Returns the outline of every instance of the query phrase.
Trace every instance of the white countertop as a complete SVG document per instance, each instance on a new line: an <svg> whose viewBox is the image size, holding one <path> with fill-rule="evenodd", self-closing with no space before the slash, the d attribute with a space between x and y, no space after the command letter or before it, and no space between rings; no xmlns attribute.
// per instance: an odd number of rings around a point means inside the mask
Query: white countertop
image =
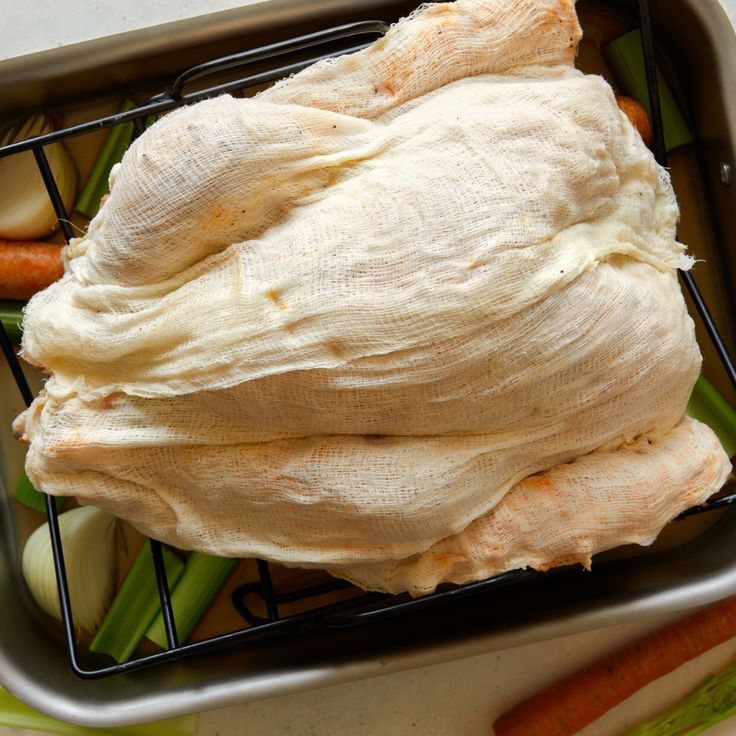
<svg viewBox="0 0 736 736"><path fill-rule="evenodd" d="M411 736L490 736L492 721L511 705L561 676L673 618L671 614L430 667L214 711L200 715L197 736ZM579 736L619 736L628 728L675 704L707 675L717 671L736 658L736 640L731 640L646 687L583 731ZM708 736L733 736L736 731L736 719L722 723L708 731Z"/></svg>
<svg viewBox="0 0 736 736"><path fill-rule="evenodd" d="M133 30L219 11L267 1L263 0L156 0L152 2L142 3L131 0L65 0L61 2L49 2L45 0L0 0L4 30L1 35L0 60Z"/></svg>
<svg viewBox="0 0 736 736"><path fill-rule="evenodd" d="M543 685L673 617L668 614L608 628L439 665L200 714L197 736L338 736L403 736L416 733L425 736L488 736L492 719L513 703ZM3 27L0 60L143 27L268 0L158 0L152 3L139 3L132 0L66 0L60 4L41 0L0 0ZM628 727L673 704L705 676L736 658L736 640L730 641L645 688L584 731L584 736L615 736ZM708 731L709 736L734 736L736 723L729 721ZM736 0L721 0L732 21L736 24ZM0 736L21 732L0 727Z"/></svg>

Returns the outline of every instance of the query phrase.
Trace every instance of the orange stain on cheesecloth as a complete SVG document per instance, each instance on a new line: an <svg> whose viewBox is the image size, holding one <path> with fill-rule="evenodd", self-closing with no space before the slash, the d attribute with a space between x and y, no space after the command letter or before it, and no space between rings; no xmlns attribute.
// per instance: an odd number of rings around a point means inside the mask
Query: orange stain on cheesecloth
<svg viewBox="0 0 736 736"><path fill-rule="evenodd" d="M373 88L374 94L382 94L392 98L397 97L402 98L403 89L414 79L416 72L416 53L410 56L405 54L395 59L388 58L384 71L385 79ZM424 17L429 18L436 16L443 16L439 22L442 28L438 29L437 24L429 23L420 31L421 37L416 41L415 46L420 49L431 48L436 42L435 36L453 23L456 10L451 2L432 6L426 11Z"/></svg>
<svg viewBox="0 0 736 736"><path fill-rule="evenodd" d="M212 232L220 232L224 229L228 230L239 226L239 217L245 211L239 208L235 204L222 201L220 202L212 202L196 219L195 229L203 233Z"/></svg>
<svg viewBox="0 0 736 736"><path fill-rule="evenodd" d="M551 569L569 566L581 565L586 570L591 570L590 558L582 554L570 554L568 555L561 555L539 564L534 567L539 571L545 572Z"/></svg>
<svg viewBox="0 0 736 736"><path fill-rule="evenodd" d="M539 475L534 475L526 477L522 482L526 490L537 492L541 492L550 494L556 491L556 487L554 482L550 475L543 474Z"/></svg>
<svg viewBox="0 0 736 736"><path fill-rule="evenodd" d="M431 552L431 559L436 564L446 566L451 566L458 562L463 563L465 560L465 556L456 552L445 551L441 551L437 551Z"/></svg>
<svg viewBox="0 0 736 736"><path fill-rule="evenodd" d="M267 290L265 294L268 299L281 311L285 310L287 305L282 301L281 296L282 296L281 291L275 288Z"/></svg>
<svg viewBox="0 0 736 736"><path fill-rule="evenodd" d="M122 396L122 392L113 392L104 397L100 401L100 408L104 410L108 410L113 409L118 399Z"/></svg>
<svg viewBox="0 0 736 736"><path fill-rule="evenodd" d="M573 63L577 53L577 47L582 35L582 30L580 26L574 6L574 0L562 0L561 7L565 9L565 13L569 19L566 30L569 34L569 45L566 50L566 55ZM555 22L560 23L564 21L553 10L550 14L555 18Z"/></svg>

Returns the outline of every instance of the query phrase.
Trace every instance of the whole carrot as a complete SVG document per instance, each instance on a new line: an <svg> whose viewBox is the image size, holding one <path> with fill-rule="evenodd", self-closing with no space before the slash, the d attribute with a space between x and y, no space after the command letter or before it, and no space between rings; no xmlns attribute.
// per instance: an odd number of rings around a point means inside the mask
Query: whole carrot
<svg viewBox="0 0 736 736"><path fill-rule="evenodd" d="M61 245L30 241L16 241L0 239L0 299L28 300L33 294L44 289L63 275L63 267L61 259Z"/></svg>
<svg viewBox="0 0 736 736"><path fill-rule="evenodd" d="M566 677L537 694L513 707L494 722L493 727L496 736L572 736L646 685L706 651L736 635L736 596L700 610L643 637L587 667Z"/></svg>

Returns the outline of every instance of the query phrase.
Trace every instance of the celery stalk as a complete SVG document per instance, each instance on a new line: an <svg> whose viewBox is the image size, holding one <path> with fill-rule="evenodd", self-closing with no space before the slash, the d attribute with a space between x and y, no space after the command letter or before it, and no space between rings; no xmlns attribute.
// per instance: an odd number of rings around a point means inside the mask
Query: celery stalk
<svg viewBox="0 0 736 736"><path fill-rule="evenodd" d="M133 123L130 121L113 126L110 130L97 159L76 203L75 210L91 220L99 210L101 198L109 192L109 178L110 172L114 165L122 160L124 154L130 144L133 133ZM125 100L119 112L125 112L134 108L136 104L130 100Z"/></svg>
<svg viewBox="0 0 736 736"><path fill-rule="evenodd" d="M636 29L614 40L604 48L604 54L619 83L622 93L631 96L643 104L651 120L651 113L640 30ZM657 84L661 103L662 119L666 151L670 151L691 142L693 138L669 87L658 69L657 74Z"/></svg>
<svg viewBox="0 0 736 736"><path fill-rule="evenodd" d="M736 452L736 413L719 393L705 377L701 375L697 380L685 412L693 418L706 424L715 432L729 457L733 457Z"/></svg>
<svg viewBox="0 0 736 736"><path fill-rule="evenodd" d="M196 728L196 716L179 717L155 722L119 728L110 728L86 727L61 721L36 711L18 700L0 686L0 725L7 727L68 736L98 736L102 733L112 736L193 736Z"/></svg>
<svg viewBox="0 0 736 736"><path fill-rule="evenodd" d="M90 651L110 654L119 664L128 661L148 628L160 610L160 602L150 545L145 544L127 575L115 597L90 646ZM179 557L162 545L163 556L168 585L173 586L179 578L184 568L184 563Z"/></svg>
<svg viewBox="0 0 736 736"><path fill-rule="evenodd" d="M34 487L24 471L23 470L16 486L14 495L16 500L37 511L45 513L46 511L45 496ZM55 503L58 510L64 499L61 497L55 497Z"/></svg>
<svg viewBox="0 0 736 736"><path fill-rule="evenodd" d="M20 343L22 335L22 322L23 318L22 311L23 304L19 302L3 300L0 303L0 319L11 342L16 344Z"/></svg>
<svg viewBox="0 0 736 736"><path fill-rule="evenodd" d="M177 632L180 643L184 643L194 627L203 615L222 586L237 564L237 560L228 558L210 556L197 552L191 552L187 559L184 571L172 591L171 598ZM144 636L164 649L168 648L163 616L160 612Z"/></svg>
<svg viewBox="0 0 736 736"><path fill-rule="evenodd" d="M645 722L626 732L625 736L670 736L674 734L681 736L693 736L706 730L719 722L736 714L736 661L718 675L708 677L693 691L669 711Z"/></svg>

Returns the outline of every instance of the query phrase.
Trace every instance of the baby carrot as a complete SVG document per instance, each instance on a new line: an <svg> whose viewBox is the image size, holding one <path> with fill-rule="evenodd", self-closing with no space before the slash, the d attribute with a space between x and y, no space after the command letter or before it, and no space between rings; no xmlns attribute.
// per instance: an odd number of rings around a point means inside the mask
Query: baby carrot
<svg viewBox="0 0 736 736"><path fill-rule="evenodd" d="M497 719L493 725L495 736L572 736L646 685L706 651L736 635L736 596L710 606L646 635L591 665L568 676L528 699L516 705Z"/></svg>

